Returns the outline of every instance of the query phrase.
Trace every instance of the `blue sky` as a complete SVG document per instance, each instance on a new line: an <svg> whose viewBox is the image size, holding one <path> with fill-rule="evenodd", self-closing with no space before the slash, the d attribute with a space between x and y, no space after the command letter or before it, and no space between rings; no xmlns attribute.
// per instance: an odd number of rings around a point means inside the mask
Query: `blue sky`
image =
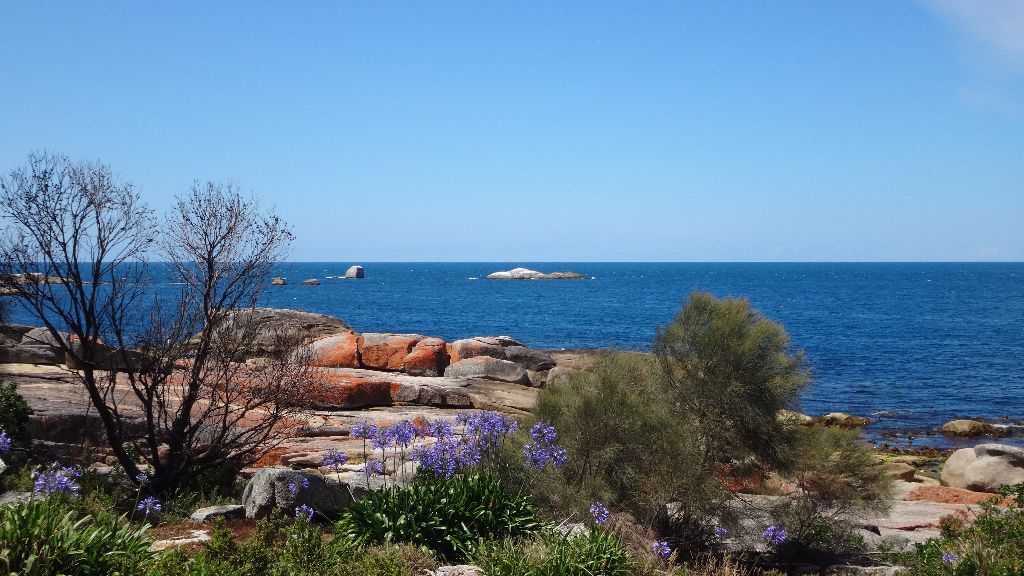
<svg viewBox="0 0 1024 576"><path fill-rule="evenodd" d="M1014 0L849 1L820 2L646 2L196 3L4 2L0 27L0 170L22 165L29 151L45 149L107 162L161 210L195 179L233 180L274 208L296 228L295 261L481 261L668 260L673 261L1024 260L1024 3Z"/></svg>

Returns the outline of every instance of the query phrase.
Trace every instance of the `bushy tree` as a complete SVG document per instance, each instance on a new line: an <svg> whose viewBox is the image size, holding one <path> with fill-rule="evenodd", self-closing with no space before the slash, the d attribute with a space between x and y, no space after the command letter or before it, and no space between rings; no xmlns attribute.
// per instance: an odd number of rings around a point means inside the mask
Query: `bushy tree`
<svg viewBox="0 0 1024 576"><path fill-rule="evenodd" d="M703 475L699 465L699 454L694 448L694 437L685 420L678 418L670 392L657 364L649 355L630 353L607 353L591 367L549 385L538 398L536 414L539 419L553 424L569 456L555 480L541 484L537 494L553 507L568 510L585 510L593 501L602 501L616 509L630 510L638 518L651 519L658 506L682 493L710 503L714 500L715 484L713 475Z"/></svg>
<svg viewBox="0 0 1024 576"><path fill-rule="evenodd" d="M809 382L810 375L801 352L792 349L788 335L782 326L768 319L744 298L717 298L706 292L694 292L670 324L659 329L653 346L679 417L686 420L695 435L704 465L752 457L773 468L784 469L792 464L796 442L796 428L777 417L778 410L795 407L800 390Z"/></svg>

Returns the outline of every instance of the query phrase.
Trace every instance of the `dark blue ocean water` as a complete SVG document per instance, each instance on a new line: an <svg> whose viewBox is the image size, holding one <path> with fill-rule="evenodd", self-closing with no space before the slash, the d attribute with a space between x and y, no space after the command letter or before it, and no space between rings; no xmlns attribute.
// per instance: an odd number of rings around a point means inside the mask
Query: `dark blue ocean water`
<svg viewBox="0 0 1024 576"><path fill-rule="evenodd" d="M267 288L264 304L324 313L340 317L358 331L410 332L455 339L477 335L507 334L537 348L618 348L648 350L657 325L669 322L692 290L706 290L720 296L742 296L786 328L795 346L805 350L816 378L803 397L803 410L813 414L838 411L870 416L878 421L868 429L875 435L898 430L929 431L955 416L1024 419L1024 263L364 263L367 275L365 280L328 279L343 274L348 263L299 263L282 265L276 273L288 277L289 285ZM485 281L488 273L517 266L545 271L574 270L594 279L585 281ZM304 278L319 278L320 286L300 286Z"/></svg>

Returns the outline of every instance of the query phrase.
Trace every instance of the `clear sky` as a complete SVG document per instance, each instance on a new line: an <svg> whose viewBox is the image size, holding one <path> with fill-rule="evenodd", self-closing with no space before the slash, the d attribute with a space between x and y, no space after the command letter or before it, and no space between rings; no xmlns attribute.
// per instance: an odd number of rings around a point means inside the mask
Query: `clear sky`
<svg viewBox="0 0 1024 576"><path fill-rule="evenodd" d="M1019 0L662 2L123 2L0 2L0 170L22 165L29 151L47 149L82 159L100 159L137 184L157 209L196 179L233 180L284 216L297 230L293 259L334 261L815 260L1024 260L1024 3Z"/></svg>

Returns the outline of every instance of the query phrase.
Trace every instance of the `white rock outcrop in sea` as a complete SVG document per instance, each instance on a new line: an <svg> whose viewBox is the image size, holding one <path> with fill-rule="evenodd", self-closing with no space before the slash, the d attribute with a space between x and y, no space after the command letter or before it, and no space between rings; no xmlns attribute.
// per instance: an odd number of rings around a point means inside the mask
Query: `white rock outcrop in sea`
<svg viewBox="0 0 1024 576"><path fill-rule="evenodd" d="M319 285L320 283L319 279L312 278L311 279L307 279L302 281L301 284L304 285Z"/></svg>
<svg viewBox="0 0 1024 576"><path fill-rule="evenodd" d="M288 280L284 277L274 277L271 281L271 285L276 286L286 285Z"/></svg>
<svg viewBox="0 0 1024 576"><path fill-rule="evenodd" d="M1024 448L1000 444L989 443L977 445L973 448L966 448L955 451L946 461L940 476L942 483L947 486L985 492L996 492L1003 486L1024 482Z"/></svg>
<svg viewBox="0 0 1024 576"><path fill-rule="evenodd" d="M537 271L524 268L515 268L508 271L501 271L490 274L486 277L487 279L508 280L533 280L537 279L541 280L558 279L582 279L585 277L578 273L566 271L560 272L544 273Z"/></svg>
<svg viewBox="0 0 1024 576"><path fill-rule="evenodd" d="M361 279L365 278L365 272L362 266L355 265L348 268L344 274L344 278L349 279Z"/></svg>

